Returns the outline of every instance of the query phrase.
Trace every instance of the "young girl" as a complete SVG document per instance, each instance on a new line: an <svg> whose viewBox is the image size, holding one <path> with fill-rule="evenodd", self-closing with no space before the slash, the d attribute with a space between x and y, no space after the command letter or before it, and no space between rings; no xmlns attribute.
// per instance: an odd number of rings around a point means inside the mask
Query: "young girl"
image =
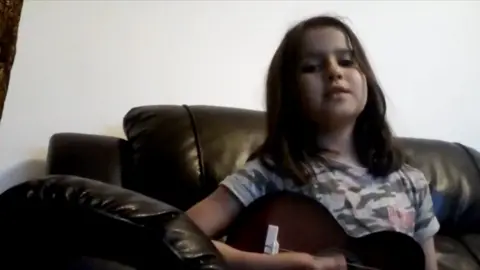
<svg viewBox="0 0 480 270"><path fill-rule="evenodd" d="M188 210L187 214L208 235L213 237L222 232L245 206L268 193L283 190L298 192L315 199L327 207L347 233L356 237L382 230L396 230L411 236L421 244L426 256L426 270L437 270L433 237L439 229L439 224L433 212L429 186L423 174L403 161L401 151L395 146L393 137L385 116L386 106L383 93L358 39L349 27L334 17L319 16L302 21L287 32L273 58L268 73L266 86L267 108L267 138L256 154L242 169L227 177L211 195ZM272 255L244 252L215 241L216 248L222 253L231 269L347 269L345 260L342 255L318 258L302 253L283 253Z"/></svg>

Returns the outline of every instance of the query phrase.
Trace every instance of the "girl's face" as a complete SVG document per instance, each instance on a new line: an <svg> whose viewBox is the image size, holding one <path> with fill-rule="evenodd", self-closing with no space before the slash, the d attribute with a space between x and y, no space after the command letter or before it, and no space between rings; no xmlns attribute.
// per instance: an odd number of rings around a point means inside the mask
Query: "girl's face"
<svg viewBox="0 0 480 270"><path fill-rule="evenodd" d="M367 87L365 77L358 67L353 57L352 46L344 33L336 28L330 27L321 27L308 30L304 37L303 44L298 72L299 76L299 87L302 104L310 118L320 124L325 124L329 125L342 124L346 121L354 121L364 108L367 101Z"/></svg>

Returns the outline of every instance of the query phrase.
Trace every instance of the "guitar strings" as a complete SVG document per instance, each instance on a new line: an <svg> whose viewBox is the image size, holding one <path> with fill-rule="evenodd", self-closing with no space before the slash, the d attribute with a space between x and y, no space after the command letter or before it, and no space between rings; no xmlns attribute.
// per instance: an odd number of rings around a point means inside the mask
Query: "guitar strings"
<svg viewBox="0 0 480 270"><path fill-rule="evenodd" d="M347 263L348 266L350 266L354 267L358 269L371 270L379 270L381 269L365 266L354 263ZM282 248L280 248L279 251L290 252L297 252L295 251Z"/></svg>

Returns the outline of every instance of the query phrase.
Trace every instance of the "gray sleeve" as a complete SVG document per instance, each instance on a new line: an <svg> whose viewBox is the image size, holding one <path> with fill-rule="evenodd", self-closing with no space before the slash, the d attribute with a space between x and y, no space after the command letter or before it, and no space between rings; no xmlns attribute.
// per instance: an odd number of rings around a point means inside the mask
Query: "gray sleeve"
<svg viewBox="0 0 480 270"><path fill-rule="evenodd" d="M417 191L417 198L416 217L414 238L421 243L427 239L433 236L438 232L440 228L440 224L435 215L433 206L433 202L429 186L427 181L421 172L415 180L418 186Z"/></svg>
<svg viewBox="0 0 480 270"><path fill-rule="evenodd" d="M255 200L269 193L282 189L282 181L278 176L265 168L258 159L255 159L246 163L245 166L225 178L220 184L225 187L237 197L245 207Z"/></svg>

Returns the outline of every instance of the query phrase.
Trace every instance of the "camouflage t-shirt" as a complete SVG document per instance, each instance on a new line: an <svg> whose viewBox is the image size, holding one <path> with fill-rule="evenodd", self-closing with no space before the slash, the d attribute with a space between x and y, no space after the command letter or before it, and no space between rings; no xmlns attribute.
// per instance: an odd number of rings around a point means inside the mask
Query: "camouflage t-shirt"
<svg viewBox="0 0 480 270"><path fill-rule="evenodd" d="M421 171L405 164L400 170L382 178L376 178L363 168L350 166L339 162L332 161L322 166L313 166L316 177L307 184L302 186L296 186L290 179L283 179L263 166L259 160L251 160L241 169L224 179L220 184L226 187L246 206L255 200L269 193L282 190L300 193L315 199L329 210L348 234L354 237L359 237L371 233L386 230L393 230L404 233L415 238L420 243L432 236L439 230L439 223L433 211L433 204L428 183Z"/></svg>

